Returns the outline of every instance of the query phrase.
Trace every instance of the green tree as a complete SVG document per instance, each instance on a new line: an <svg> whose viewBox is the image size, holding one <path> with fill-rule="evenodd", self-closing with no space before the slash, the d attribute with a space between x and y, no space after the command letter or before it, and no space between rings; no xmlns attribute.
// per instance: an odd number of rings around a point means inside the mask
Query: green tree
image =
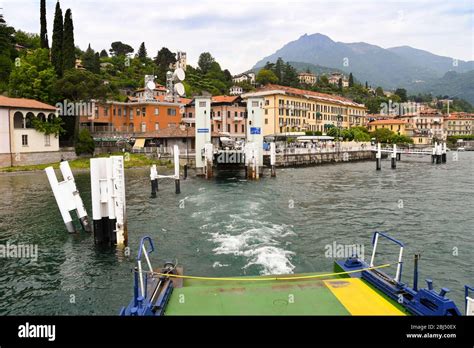
<svg viewBox="0 0 474 348"><path fill-rule="evenodd" d="M67 100L73 102L88 102L92 99L97 100L105 100L106 98L111 92L110 88L103 84L102 80L96 75L86 70L73 69L65 71L64 76L55 83L54 89L61 100ZM65 137L70 139L75 133L77 136L79 130L80 118L75 115L73 129L66 128L67 132ZM67 116L70 118L71 114Z"/></svg>
<svg viewBox="0 0 474 348"><path fill-rule="evenodd" d="M40 38L38 34L30 33L25 32L20 30L17 30L14 35L14 40L17 44L27 48L33 50L40 48Z"/></svg>
<svg viewBox="0 0 474 348"><path fill-rule="evenodd" d="M40 44L41 48L45 48L49 49L49 45L47 31L46 10L46 3L45 5L46 0L41 0L40 5Z"/></svg>
<svg viewBox="0 0 474 348"><path fill-rule="evenodd" d="M21 59L21 64L13 69L10 75L9 84L9 95L15 97L30 98L52 104L56 101L56 95L53 86L56 81L56 76L55 71L49 59L49 49L37 49Z"/></svg>
<svg viewBox="0 0 474 348"><path fill-rule="evenodd" d="M13 66L12 62L15 58L17 54L13 46L14 38L13 36L15 32L14 28L7 25L4 19L2 14L0 12L0 91L7 89L8 85L8 79Z"/></svg>
<svg viewBox="0 0 474 348"><path fill-rule="evenodd" d="M63 19L62 12L59 1L56 4L55 16L54 18L52 39L51 54L51 61L58 77L62 76L63 68Z"/></svg>
<svg viewBox="0 0 474 348"><path fill-rule="evenodd" d="M109 50L110 54L116 56L126 56L129 54L134 52L134 50L130 45L123 43L120 41L116 41L111 44L111 48Z"/></svg>
<svg viewBox="0 0 474 348"><path fill-rule="evenodd" d="M287 62L284 66L283 69L283 80L279 82L283 85L293 87L299 87L299 81L298 74L295 68L292 66Z"/></svg>
<svg viewBox="0 0 474 348"><path fill-rule="evenodd" d="M137 57L141 60L144 61L147 57L147 52L144 41L142 42L137 53Z"/></svg>
<svg viewBox="0 0 474 348"><path fill-rule="evenodd" d="M256 82L261 85L272 84L278 83L278 78L273 71L265 69L261 69L258 73L256 77Z"/></svg>
<svg viewBox="0 0 474 348"><path fill-rule="evenodd" d="M63 50L63 71L66 70L75 68L75 64L76 58L75 54L74 33L74 29L71 10L67 9L65 13L64 23L63 44L62 48Z"/></svg>
<svg viewBox="0 0 474 348"><path fill-rule="evenodd" d="M82 63L85 69L96 74L100 73L100 59L99 54L94 51L89 44L87 49L84 54L82 58Z"/></svg>
<svg viewBox="0 0 474 348"><path fill-rule="evenodd" d="M95 143L88 129L84 128L85 129L81 129L76 140L75 147L75 151L78 156L82 154L84 154L93 155L95 148Z"/></svg>
<svg viewBox="0 0 474 348"><path fill-rule="evenodd" d="M212 63L216 62L215 61L214 57L208 52L204 52L200 54L198 61L198 66L200 70L203 74L205 74L211 69Z"/></svg>
<svg viewBox="0 0 474 348"><path fill-rule="evenodd" d="M107 51L104 49L102 49L100 53L100 58L107 58L108 56Z"/></svg>
<svg viewBox="0 0 474 348"><path fill-rule="evenodd" d="M339 78L338 83L338 87L339 91L342 91L343 89L343 83L342 78Z"/></svg>
<svg viewBox="0 0 474 348"><path fill-rule="evenodd" d="M408 98L407 97L407 93L406 89L402 88L397 88L394 94L400 97L400 101L403 102L407 102Z"/></svg>
<svg viewBox="0 0 474 348"><path fill-rule="evenodd" d="M392 138L392 137L396 134L387 128L379 128L369 134L373 138L375 138L376 142L385 143L389 143Z"/></svg>
<svg viewBox="0 0 474 348"><path fill-rule="evenodd" d="M348 86L351 87L355 86L354 85L354 81L352 72L351 74L350 72L349 77Z"/></svg>
<svg viewBox="0 0 474 348"><path fill-rule="evenodd" d="M176 54L171 52L168 48L162 47L158 52L156 56L153 61L157 68L157 74L156 72L158 82L165 85L166 79L166 72L170 69L170 65L176 63Z"/></svg>
<svg viewBox="0 0 474 348"><path fill-rule="evenodd" d="M376 96L380 97L384 97L385 95L383 90L382 87L377 87L375 91Z"/></svg>

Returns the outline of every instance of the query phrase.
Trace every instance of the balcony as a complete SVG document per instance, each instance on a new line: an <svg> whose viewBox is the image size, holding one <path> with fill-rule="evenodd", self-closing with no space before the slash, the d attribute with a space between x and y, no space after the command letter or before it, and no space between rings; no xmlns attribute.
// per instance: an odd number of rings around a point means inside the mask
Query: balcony
<svg viewBox="0 0 474 348"><path fill-rule="evenodd" d="M182 120L182 122L187 123L195 123L195 118L193 117L184 117L180 120Z"/></svg>
<svg viewBox="0 0 474 348"><path fill-rule="evenodd" d="M222 116L219 116L215 115L210 118L214 121L222 121Z"/></svg>

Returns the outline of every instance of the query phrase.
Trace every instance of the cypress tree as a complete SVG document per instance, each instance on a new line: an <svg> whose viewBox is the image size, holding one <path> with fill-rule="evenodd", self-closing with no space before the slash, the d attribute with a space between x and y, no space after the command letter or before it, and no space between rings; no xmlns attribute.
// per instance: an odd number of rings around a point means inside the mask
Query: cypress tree
<svg viewBox="0 0 474 348"><path fill-rule="evenodd" d="M63 71L69 69L73 69L75 66L75 51L73 27L72 14L70 9L67 9L64 20L63 46L62 48L63 58Z"/></svg>
<svg viewBox="0 0 474 348"><path fill-rule="evenodd" d="M354 83L353 76L351 72L349 76L349 82L348 80L349 87L353 87Z"/></svg>
<svg viewBox="0 0 474 348"><path fill-rule="evenodd" d="M142 42L139 48L137 55L139 59L143 61L144 60L147 58L147 51L145 47L145 43L143 42Z"/></svg>
<svg viewBox="0 0 474 348"><path fill-rule="evenodd" d="M103 50L100 52L100 58L104 58L108 57L107 51L105 49L101 49Z"/></svg>
<svg viewBox="0 0 474 348"><path fill-rule="evenodd" d="M51 52L51 61L53 65L58 76L62 76L63 66L62 50L63 42L63 20L62 11L60 7L59 0L56 5L55 15L53 27L52 41Z"/></svg>
<svg viewBox="0 0 474 348"><path fill-rule="evenodd" d="M47 32L46 11L46 7L45 0L41 0L40 9L40 47L49 49L49 45Z"/></svg>

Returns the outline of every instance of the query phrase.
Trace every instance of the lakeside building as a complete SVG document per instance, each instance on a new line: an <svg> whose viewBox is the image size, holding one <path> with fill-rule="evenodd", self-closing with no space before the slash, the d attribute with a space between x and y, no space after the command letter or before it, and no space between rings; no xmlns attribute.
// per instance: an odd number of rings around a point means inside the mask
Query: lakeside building
<svg viewBox="0 0 474 348"><path fill-rule="evenodd" d="M299 82L303 84L312 85L316 84L317 78L318 77L314 74L309 72L302 72L298 74L298 76Z"/></svg>
<svg viewBox="0 0 474 348"><path fill-rule="evenodd" d="M277 134L295 131L316 131L325 132L329 127L334 126L342 128L348 128L356 126L365 126L366 120L367 110L363 104L359 104L349 99L335 95L326 94L284 86L269 84L253 92L242 94L244 100L249 97L259 96L264 98L264 118L263 135Z"/></svg>
<svg viewBox="0 0 474 348"><path fill-rule="evenodd" d="M44 121L48 121L53 120L56 116L56 107L32 99L16 98L11 98L0 95L0 167L6 167L18 165L39 164L60 161L59 146L59 137L51 134L47 135L36 130L33 126L33 119L38 118Z"/></svg>
<svg viewBox="0 0 474 348"><path fill-rule="evenodd" d="M371 132L375 131L378 129L384 129L382 128L388 129L398 134L399 135L407 135L408 127L408 123L406 120L396 119L383 119L379 120L375 120L368 123L367 127L370 133Z"/></svg>
<svg viewBox="0 0 474 348"><path fill-rule="evenodd" d="M444 141L446 140L446 133L444 129L444 116L436 110L425 109L419 113L404 115L398 117L399 119L407 121L408 127L412 132L408 135L413 138L415 144L431 144L433 140Z"/></svg>
<svg viewBox="0 0 474 348"><path fill-rule="evenodd" d="M88 128L92 133L125 134L132 135L136 133L142 133L161 130L159 129L176 127L181 123L182 113L186 104L190 102L191 99L181 98L179 103L169 102L165 101L163 95L154 96L154 100L146 100L141 98L129 97L127 102L109 101L102 103L97 101L93 115L82 115L80 120L82 128Z"/></svg>
<svg viewBox="0 0 474 348"><path fill-rule="evenodd" d="M239 138L244 138L246 133L245 125L246 103L240 96L226 96L222 95L220 96L213 96L211 99L211 131L216 132L224 132L229 133L229 136ZM192 127L195 123L195 107L194 100L193 100L185 106L185 117L183 117L183 122Z"/></svg>
<svg viewBox="0 0 474 348"><path fill-rule="evenodd" d="M457 136L470 135L474 135L474 114L462 113L451 113L450 116L445 118L443 126L447 136Z"/></svg>

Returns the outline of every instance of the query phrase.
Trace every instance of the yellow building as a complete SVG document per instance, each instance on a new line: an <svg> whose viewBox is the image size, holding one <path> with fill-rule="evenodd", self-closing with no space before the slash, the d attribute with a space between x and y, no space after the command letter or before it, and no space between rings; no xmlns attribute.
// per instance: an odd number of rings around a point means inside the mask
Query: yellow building
<svg viewBox="0 0 474 348"><path fill-rule="evenodd" d="M371 122L367 125L369 132L372 132L378 129L385 128L398 134L399 135L407 135L407 131L408 129L407 125L407 121L398 119L387 119L383 120L376 120Z"/></svg>
<svg viewBox="0 0 474 348"><path fill-rule="evenodd" d="M295 131L320 131L324 133L328 129L329 125L347 129L356 126L364 126L367 113L365 106L343 97L277 85L270 84L261 88L254 92L247 93L242 95L243 99L253 96L259 96L265 98L264 107L264 120L263 135L276 134Z"/></svg>

